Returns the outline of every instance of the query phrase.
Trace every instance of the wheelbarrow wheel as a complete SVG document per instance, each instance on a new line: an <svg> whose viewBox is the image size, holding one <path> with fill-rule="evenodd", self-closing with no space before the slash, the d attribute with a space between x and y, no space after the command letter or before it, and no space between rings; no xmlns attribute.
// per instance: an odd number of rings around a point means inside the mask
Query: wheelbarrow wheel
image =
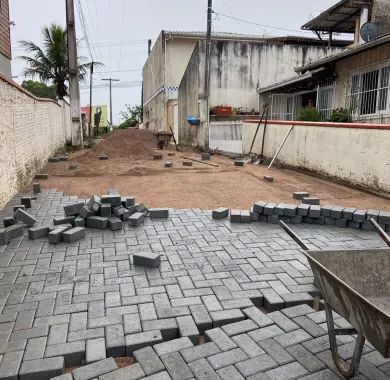
<svg viewBox="0 0 390 380"><path fill-rule="evenodd" d="M347 379L352 377L356 373L359 366L365 342L365 338L363 334L359 333L358 334L353 355L352 359L351 364L346 363L340 356L338 352L337 345L337 341L336 336L341 334L345 334L346 329L339 329L344 331L340 333L334 328L333 312L331 306L325 301L325 309L328 331L330 346L333 360L339 372Z"/></svg>

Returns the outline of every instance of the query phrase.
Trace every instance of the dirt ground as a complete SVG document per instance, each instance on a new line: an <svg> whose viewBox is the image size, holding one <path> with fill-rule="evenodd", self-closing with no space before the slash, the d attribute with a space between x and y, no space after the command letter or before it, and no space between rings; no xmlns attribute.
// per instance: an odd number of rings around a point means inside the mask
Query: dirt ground
<svg viewBox="0 0 390 380"><path fill-rule="evenodd" d="M124 196L133 196L150 207L194 208L211 209L223 206L227 207L248 209L255 202L260 200L283 203L299 203L292 199L292 192L297 191L307 191L313 196L320 197L322 206L327 204L385 210L390 210L390 200L327 180L292 170L280 168L268 170L266 166L247 164L243 167L235 167L232 158L215 154L210 162L220 166L214 167L195 162L192 167L184 167L182 155L200 159L200 152L182 147L178 153L173 147L159 151L156 147L155 137L148 130L116 130L91 149L87 149L71 154L68 161L50 163L40 172L49 174L48 180L40 180L41 188L53 188L61 190L66 194L88 197L94 194L103 194L114 187ZM154 161L152 156L154 152L163 153L163 161ZM274 177L274 183L263 182L263 175L270 175ZM98 156L103 153L109 155L109 161L98 161ZM173 168L164 168L165 161L173 161ZM77 164L78 168L74 171L69 169L69 164ZM168 157L169 152L176 154Z"/></svg>

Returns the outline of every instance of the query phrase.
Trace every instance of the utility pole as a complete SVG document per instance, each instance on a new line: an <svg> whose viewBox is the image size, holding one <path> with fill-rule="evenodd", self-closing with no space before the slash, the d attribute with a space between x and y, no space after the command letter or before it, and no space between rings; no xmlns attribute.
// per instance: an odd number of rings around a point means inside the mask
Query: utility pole
<svg viewBox="0 0 390 380"><path fill-rule="evenodd" d="M66 0L66 13L67 35L68 68L69 72L69 91L72 126L72 145L79 145L83 146L83 136L80 113L80 102L79 79L78 70L77 47L76 40L75 19L74 4L73 0Z"/></svg>
<svg viewBox="0 0 390 380"><path fill-rule="evenodd" d="M101 79L104 81L108 81L109 83L110 102L110 128L112 131L113 125L113 116L112 99L112 82L118 82L121 80L117 79L110 78Z"/></svg>
<svg viewBox="0 0 390 380"><path fill-rule="evenodd" d="M211 42L212 20L212 0L208 0L207 19L207 34L206 47L205 68L205 96L208 101L210 90L210 64L211 46Z"/></svg>
<svg viewBox="0 0 390 380"><path fill-rule="evenodd" d="M207 17L207 33L206 46L205 69L204 96L205 100L203 110L203 117L205 117L206 123L203 129L204 133L204 141L206 142L206 146L208 149L209 135L209 129L210 113L209 109L210 107L209 103L210 89L210 83L211 49L211 43L212 21L212 12L213 14L212 5L212 0L208 0Z"/></svg>
<svg viewBox="0 0 390 380"><path fill-rule="evenodd" d="M88 135L91 136L92 128L92 97L93 79L94 67L94 63L92 60L90 70L90 100L89 119L89 131Z"/></svg>

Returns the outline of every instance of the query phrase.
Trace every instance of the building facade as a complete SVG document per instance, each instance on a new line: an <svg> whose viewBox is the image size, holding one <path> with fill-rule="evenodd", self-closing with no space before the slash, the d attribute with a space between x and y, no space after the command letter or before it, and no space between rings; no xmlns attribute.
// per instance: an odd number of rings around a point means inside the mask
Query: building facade
<svg viewBox="0 0 390 380"><path fill-rule="evenodd" d="M0 74L4 76L10 80L12 76L11 69L11 52L10 29L9 4L8 0L1 0L0 3Z"/></svg>
<svg viewBox="0 0 390 380"><path fill-rule="evenodd" d="M249 40L242 36L232 40L213 40L211 48L210 71L210 92L208 102L204 93L206 42L201 40L196 46L187 67L179 87L178 102L178 141L182 144L204 147L209 147L209 122L214 109L218 106L227 106L232 109L244 110L248 113L259 114L262 109L256 91L260 87L290 77L293 73L297 63L304 65L319 59L343 50L343 43L330 47L317 39L312 39L292 37L285 37L266 39ZM194 116L199 119L198 125L192 125L186 120L189 115ZM229 129L221 127L221 134L225 133ZM241 133L234 127L231 133Z"/></svg>
<svg viewBox="0 0 390 380"><path fill-rule="evenodd" d="M276 82L259 89L260 103L268 103L271 107L271 118L275 120L298 120L300 109L310 106L316 107L322 121L334 120L333 111L340 108L350 121L386 124L390 122L390 27L387 23L390 16L390 5L380 1L366 1L363 6L350 7L350 0L343 0L307 24L313 30L328 28L328 31L334 30L332 24L336 16L343 10L348 9L348 13L342 13L346 21L338 20L337 28L342 24L344 29L335 30L346 32L353 30L355 43L343 52L330 56L296 68L297 75L291 77L284 81ZM360 26L364 21L372 24L377 33L368 40ZM355 24L358 26L355 30L351 27Z"/></svg>

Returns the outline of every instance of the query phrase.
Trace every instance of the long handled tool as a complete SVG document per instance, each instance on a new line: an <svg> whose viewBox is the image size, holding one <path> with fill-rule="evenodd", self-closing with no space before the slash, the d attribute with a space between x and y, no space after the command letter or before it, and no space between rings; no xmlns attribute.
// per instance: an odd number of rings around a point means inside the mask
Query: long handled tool
<svg viewBox="0 0 390 380"><path fill-rule="evenodd" d="M253 148L260 126L262 123L264 116L266 112L266 107L264 107L263 112L261 116L258 124L253 138L252 141L249 153L249 157L251 158Z"/></svg>
<svg viewBox="0 0 390 380"><path fill-rule="evenodd" d="M369 219L371 223L377 232L388 246L390 247L390 238L386 233L380 226L373 218L371 218Z"/></svg>
<svg viewBox="0 0 390 380"><path fill-rule="evenodd" d="M170 130L171 131L173 140L175 145L176 151L179 151L176 140L174 133L171 127L172 126L169 126Z"/></svg>

